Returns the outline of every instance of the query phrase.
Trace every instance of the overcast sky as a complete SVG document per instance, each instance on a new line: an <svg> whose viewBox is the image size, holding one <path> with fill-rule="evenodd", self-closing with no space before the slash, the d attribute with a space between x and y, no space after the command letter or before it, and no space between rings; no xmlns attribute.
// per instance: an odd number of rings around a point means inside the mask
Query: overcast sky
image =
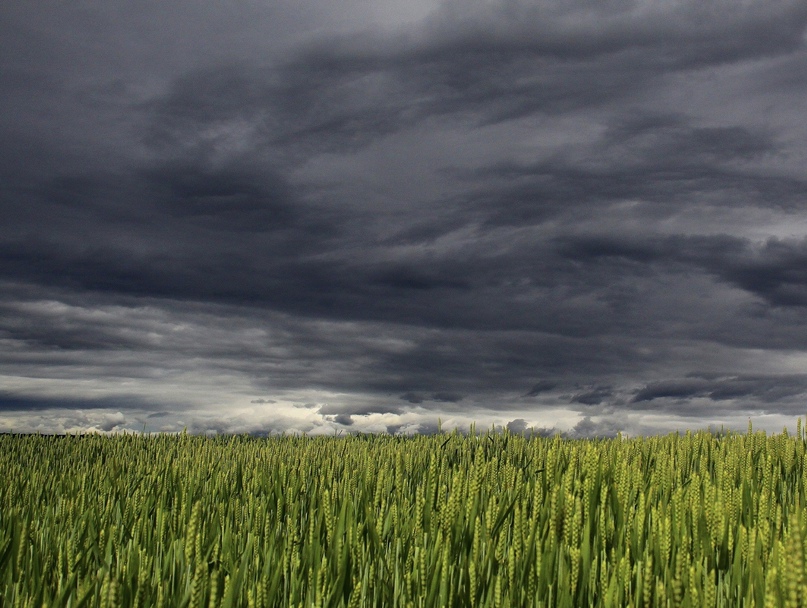
<svg viewBox="0 0 807 608"><path fill-rule="evenodd" d="M0 4L0 431L164 431L277 433L434 432L439 417L444 428L493 425L574 436L657 433L711 427L790 429L807 410L807 7L805 0L327 0L106 0L102 2L27 0Z"/></svg>

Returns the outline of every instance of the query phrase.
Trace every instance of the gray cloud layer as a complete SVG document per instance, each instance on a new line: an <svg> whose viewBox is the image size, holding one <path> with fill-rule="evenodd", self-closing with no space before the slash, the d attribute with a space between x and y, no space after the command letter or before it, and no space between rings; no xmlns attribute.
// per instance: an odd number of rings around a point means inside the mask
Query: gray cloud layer
<svg viewBox="0 0 807 608"><path fill-rule="evenodd" d="M430 432L438 416L457 426L472 422L579 435L650 432L713 424L743 426L749 415L774 428L796 415L806 392L807 261L805 84L807 7L803 2L456 2L373 5L348 2L338 14L317 3L59 3L44 1L0 8L0 210L0 427L33 430L192 429L201 432L336 432L340 429Z"/></svg>

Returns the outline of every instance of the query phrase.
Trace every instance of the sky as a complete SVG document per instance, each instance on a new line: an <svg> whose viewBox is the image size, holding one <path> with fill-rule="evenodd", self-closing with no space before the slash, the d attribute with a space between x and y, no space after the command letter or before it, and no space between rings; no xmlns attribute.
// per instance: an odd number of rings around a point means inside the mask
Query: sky
<svg viewBox="0 0 807 608"><path fill-rule="evenodd" d="M430 433L471 426L568 437L631 436L710 428L783 430L807 411L807 3L802 0L287 0L27 0L0 4L0 431L55 433L145 431L258 434Z"/></svg>

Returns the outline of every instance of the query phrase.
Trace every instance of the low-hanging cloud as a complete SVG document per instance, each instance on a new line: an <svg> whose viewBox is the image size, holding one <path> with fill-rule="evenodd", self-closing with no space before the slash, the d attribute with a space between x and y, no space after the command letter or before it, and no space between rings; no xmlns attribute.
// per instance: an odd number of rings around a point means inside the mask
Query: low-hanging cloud
<svg viewBox="0 0 807 608"><path fill-rule="evenodd" d="M623 2L428 2L396 11L347 2L338 11L321 2L224 7L187 2L134 9L119 2L75 6L37 0L0 8L0 134L8 152L0 160L0 428L63 433L69 429L276 433L437 432L440 422L465 428L473 421L514 431L589 436L662 432L683 425L740 425L753 414L780 428L804 394L803 354L807 346L807 298L803 104L807 10L803 2Z"/></svg>

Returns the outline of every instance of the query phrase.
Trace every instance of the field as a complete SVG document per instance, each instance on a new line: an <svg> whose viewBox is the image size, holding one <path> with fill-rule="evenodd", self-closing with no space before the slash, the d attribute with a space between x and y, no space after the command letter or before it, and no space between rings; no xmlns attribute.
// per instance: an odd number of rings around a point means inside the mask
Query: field
<svg viewBox="0 0 807 608"><path fill-rule="evenodd" d="M262 438L130 435L107 437L0 436L0 605L10 607L71 606L258 606L494 606L807 606L805 555L807 538L807 468L801 420L796 435L751 432L718 436L704 432L646 438L578 441L494 433L446 434L408 438L376 436Z"/></svg>

